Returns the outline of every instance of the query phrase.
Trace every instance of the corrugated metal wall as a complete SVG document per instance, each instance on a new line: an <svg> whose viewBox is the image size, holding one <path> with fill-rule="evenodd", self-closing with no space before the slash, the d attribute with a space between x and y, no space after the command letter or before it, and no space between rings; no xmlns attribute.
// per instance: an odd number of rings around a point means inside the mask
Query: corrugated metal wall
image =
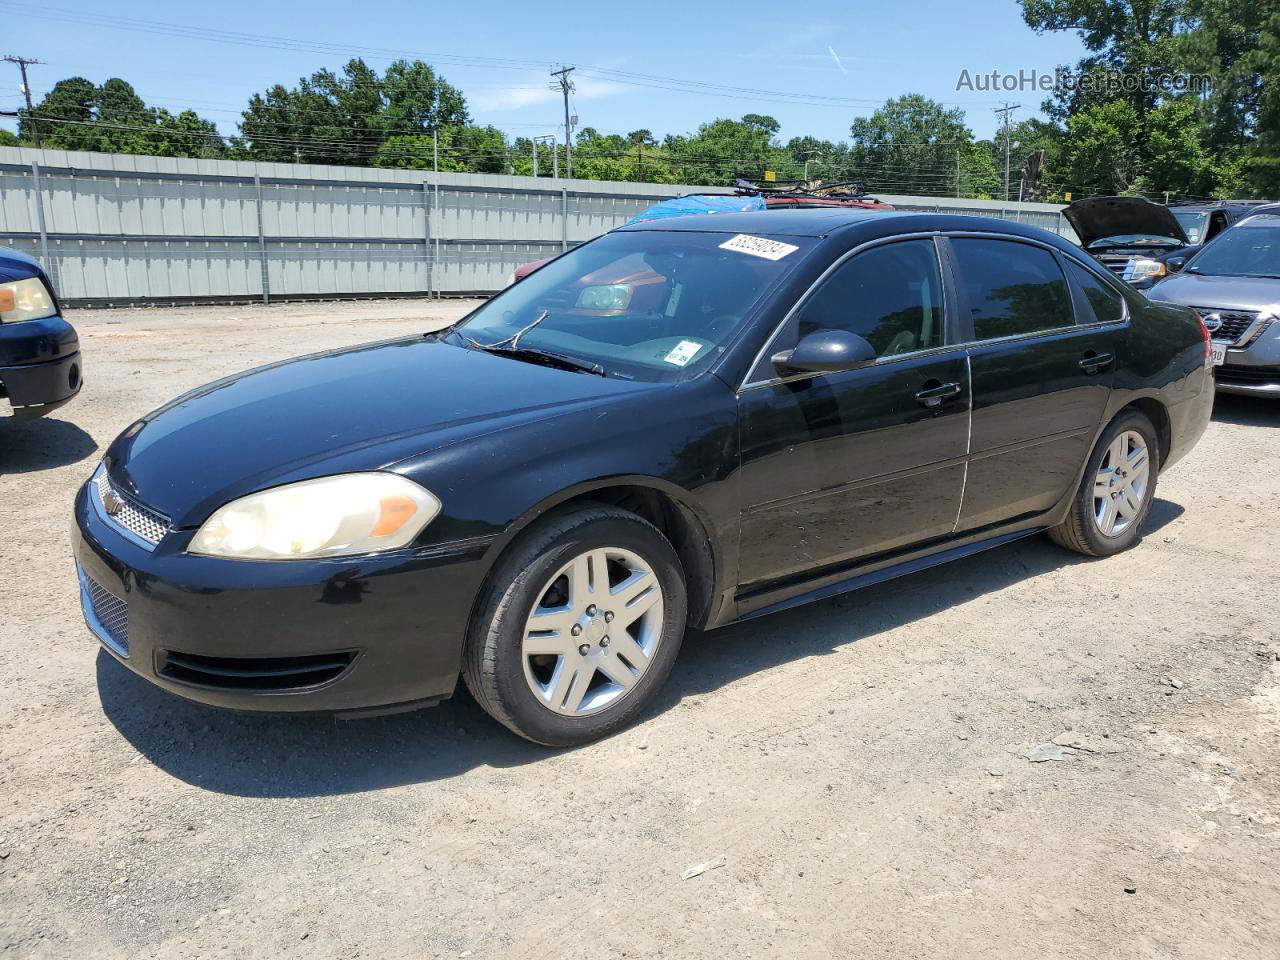
<svg viewBox="0 0 1280 960"><path fill-rule="evenodd" d="M71 302L116 303L315 297L433 295L494 291L501 287L512 268L604 233L662 199L692 192L727 192L722 188L279 164L0 148L0 241L45 261L63 299ZM1002 216L1069 233L1055 205L937 198L883 196L898 208Z"/></svg>

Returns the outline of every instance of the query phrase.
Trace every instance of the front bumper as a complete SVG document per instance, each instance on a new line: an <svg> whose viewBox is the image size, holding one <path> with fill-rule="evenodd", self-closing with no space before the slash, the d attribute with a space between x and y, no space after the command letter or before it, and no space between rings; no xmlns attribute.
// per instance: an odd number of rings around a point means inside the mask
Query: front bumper
<svg viewBox="0 0 1280 960"><path fill-rule="evenodd" d="M1274 321L1258 339L1244 348L1231 348L1227 350L1225 363L1215 369L1215 386L1219 392L1239 395L1280 398L1280 334Z"/></svg>
<svg viewBox="0 0 1280 960"><path fill-rule="evenodd" d="M105 514L92 483L82 486L75 501L73 545L86 621L107 652L126 668L174 694L216 706L246 710L352 712L438 700L450 696L456 684L471 606L484 578L483 545L464 544L451 552L412 550L377 556L306 561L236 561L183 553L193 531L170 531L153 550L122 532Z"/></svg>
<svg viewBox="0 0 1280 960"><path fill-rule="evenodd" d="M78 394L82 386L81 355L77 352L60 359L30 364L0 367L0 397L7 397L13 409L13 419L31 419L43 416L67 403Z"/></svg>
<svg viewBox="0 0 1280 960"><path fill-rule="evenodd" d="M42 416L71 400L81 390L82 374L78 337L73 327L59 315L34 320L0 323L0 398L7 397L12 407L15 420Z"/></svg>

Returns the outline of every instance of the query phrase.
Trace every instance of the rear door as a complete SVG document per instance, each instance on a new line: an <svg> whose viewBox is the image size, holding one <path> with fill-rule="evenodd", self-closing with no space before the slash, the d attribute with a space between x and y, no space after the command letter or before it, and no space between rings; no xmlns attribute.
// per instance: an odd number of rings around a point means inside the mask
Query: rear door
<svg viewBox="0 0 1280 960"><path fill-rule="evenodd" d="M1123 297L1094 271L1035 241L958 234L947 240L955 268L972 380L973 406L969 464L957 532L975 530L1050 510L1075 483L1107 405L1114 374L1117 337L1126 317Z"/></svg>

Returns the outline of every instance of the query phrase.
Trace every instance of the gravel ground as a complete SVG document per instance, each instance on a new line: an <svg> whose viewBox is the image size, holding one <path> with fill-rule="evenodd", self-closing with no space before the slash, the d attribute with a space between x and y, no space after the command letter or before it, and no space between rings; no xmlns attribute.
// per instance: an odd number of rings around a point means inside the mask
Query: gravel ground
<svg viewBox="0 0 1280 960"><path fill-rule="evenodd" d="M689 639L660 705L638 726L597 745L557 753L521 742L490 721L464 693L434 710L370 720L237 715L189 704L149 687L99 652L81 620L67 534L72 495L118 430L176 393L234 370L304 352L422 330L461 315L466 303L402 302L78 312L88 383L79 399L43 422L0 425L0 556L8 583L0 595L0 951L19 957L733 957L1256 958L1280 958L1274 913L1280 898L1280 593L1274 567L1280 546L1280 405L1223 398L1201 445L1161 482L1144 541L1124 556L1088 563L1037 537L927 573ZM1030 762L1024 752L1051 742L1062 759Z"/></svg>

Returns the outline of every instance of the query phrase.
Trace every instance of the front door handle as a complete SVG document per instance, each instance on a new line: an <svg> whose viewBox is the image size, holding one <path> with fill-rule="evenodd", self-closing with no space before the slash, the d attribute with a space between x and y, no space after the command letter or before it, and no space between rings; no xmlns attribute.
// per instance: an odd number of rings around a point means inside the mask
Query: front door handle
<svg viewBox="0 0 1280 960"><path fill-rule="evenodd" d="M935 408L939 406L945 401L959 395L962 391L961 385L956 382L948 382L944 383L935 379L930 379L915 396L918 402L929 408Z"/></svg>
<svg viewBox="0 0 1280 960"><path fill-rule="evenodd" d="M1113 355L1105 353L1100 354L1090 350L1084 356L1079 363L1080 368L1089 374L1091 374L1101 371L1111 364L1113 360Z"/></svg>

